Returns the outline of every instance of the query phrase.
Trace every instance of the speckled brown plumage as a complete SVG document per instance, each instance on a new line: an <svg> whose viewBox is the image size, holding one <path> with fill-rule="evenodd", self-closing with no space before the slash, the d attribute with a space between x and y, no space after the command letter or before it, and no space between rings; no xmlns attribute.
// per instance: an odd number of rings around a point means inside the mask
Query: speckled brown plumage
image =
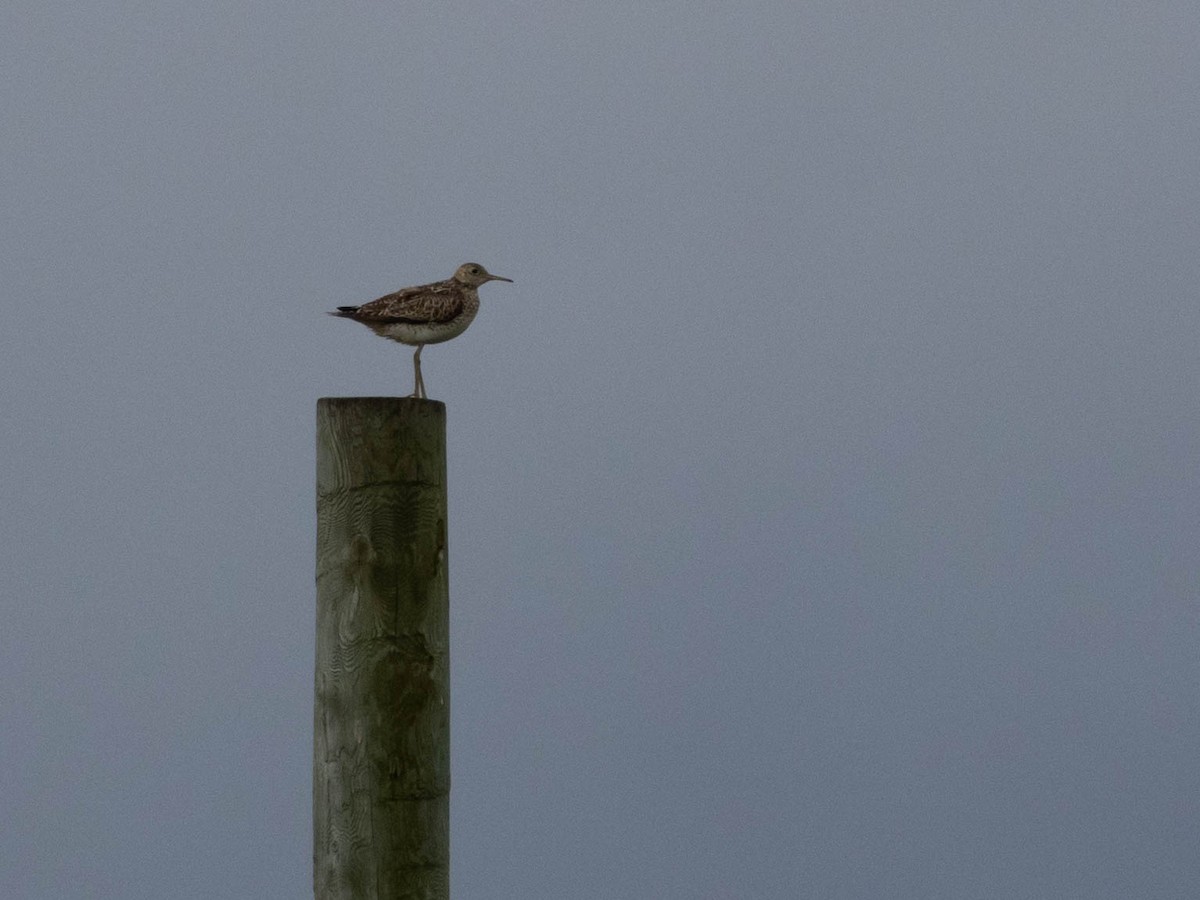
<svg viewBox="0 0 1200 900"><path fill-rule="evenodd" d="M340 307L329 315L353 319L366 325L379 335L417 348L414 357L414 397L426 397L420 367L420 353L425 344L445 342L463 333L473 320L479 308L478 286L493 280L511 282L508 278L492 275L480 264L464 263L448 280L402 289L357 307Z"/></svg>

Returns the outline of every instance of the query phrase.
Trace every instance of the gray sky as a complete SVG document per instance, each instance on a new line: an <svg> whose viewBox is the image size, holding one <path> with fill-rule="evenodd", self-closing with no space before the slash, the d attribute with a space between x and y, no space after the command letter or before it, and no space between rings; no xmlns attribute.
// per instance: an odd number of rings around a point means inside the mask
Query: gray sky
<svg viewBox="0 0 1200 900"><path fill-rule="evenodd" d="M0 684L0 896L16 898L297 898L310 894L315 398L410 391L410 352L323 311L445 276L470 259L516 281L483 289L484 309L467 335L423 354L429 394L449 404L453 703L452 880L457 898L1191 898L1200 894L1198 446L1200 11L1190 3L685 3L190 4L9 2L0 14L0 255L7 297L0 339Z"/></svg>

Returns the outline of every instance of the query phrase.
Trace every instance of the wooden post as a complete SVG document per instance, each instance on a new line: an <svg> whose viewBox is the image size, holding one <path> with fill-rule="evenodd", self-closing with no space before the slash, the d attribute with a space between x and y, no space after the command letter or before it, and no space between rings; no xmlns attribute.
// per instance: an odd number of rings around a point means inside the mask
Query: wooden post
<svg viewBox="0 0 1200 900"><path fill-rule="evenodd" d="M439 402L406 398L322 398L317 405L317 612L314 729L314 893L317 900L449 900L449 688L445 406Z"/></svg>

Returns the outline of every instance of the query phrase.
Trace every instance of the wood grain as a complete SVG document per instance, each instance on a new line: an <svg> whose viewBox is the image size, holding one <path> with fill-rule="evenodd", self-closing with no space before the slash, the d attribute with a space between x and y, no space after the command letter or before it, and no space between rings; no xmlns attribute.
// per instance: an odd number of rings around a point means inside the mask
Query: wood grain
<svg viewBox="0 0 1200 900"><path fill-rule="evenodd" d="M317 602L314 729L314 892L317 900L444 900L448 899L449 681L444 404L408 398L322 398L317 405Z"/></svg>

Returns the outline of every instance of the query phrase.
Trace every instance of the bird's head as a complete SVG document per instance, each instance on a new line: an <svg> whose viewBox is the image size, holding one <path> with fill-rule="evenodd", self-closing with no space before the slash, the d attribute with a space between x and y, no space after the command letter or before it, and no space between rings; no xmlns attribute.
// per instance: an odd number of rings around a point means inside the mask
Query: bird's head
<svg viewBox="0 0 1200 900"><path fill-rule="evenodd" d="M489 281L495 280L508 282L512 283L511 279L491 274L481 265L474 263L466 263L458 267L452 278L458 282L473 287L477 287Z"/></svg>

